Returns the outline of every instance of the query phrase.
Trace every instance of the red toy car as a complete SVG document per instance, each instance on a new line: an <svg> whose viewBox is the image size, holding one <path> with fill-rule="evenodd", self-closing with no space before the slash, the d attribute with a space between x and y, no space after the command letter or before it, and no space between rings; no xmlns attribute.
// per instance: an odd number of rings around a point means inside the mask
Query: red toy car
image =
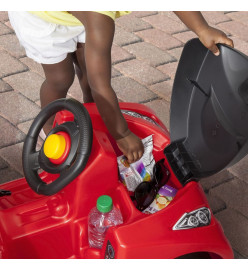
<svg viewBox="0 0 248 270"><path fill-rule="evenodd" d="M233 258L233 253L229 243L224 234L221 226L212 213L202 188L196 179L213 174L236 162L247 153L247 125L242 125L243 118L238 116L241 111L247 113L246 97L248 66L247 57L225 46L220 45L221 57L214 56L204 48L198 40L194 39L186 44L178 68L173 89L171 108L171 133L170 140L167 129L154 113L144 105L129 103L120 103L120 107L131 130L142 139L152 134L154 143L153 154L156 162L165 158L165 165L170 172L169 185L178 189L176 196L166 208L154 214L148 215L137 210L126 189L119 179L117 157L121 154L106 128L94 104L81 104L73 99L58 100L44 108L34 121L27 135L23 150L23 165L25 177L0 186L2 197L0 197L0 258L159 258ZM95 206L97 198L104 194L111 195L114 204L122 211L124 224L109 228L102 249L90 248L88 244L87 219L90 210ZM35 149L39 133L46 120L57 112L54 126L47 139L53 134L60 134L63 138L63 151L53 159L49 159L44 152L44 143L40 150ZM214 79L214 68L218 68L218 77L224 79L219 86L219 79ZM236 97L228 100L221 99L224 95L221 91ZM227 108L231 105L239 109L230 112ZM226 73L233 76L227 78Z"/></svg>

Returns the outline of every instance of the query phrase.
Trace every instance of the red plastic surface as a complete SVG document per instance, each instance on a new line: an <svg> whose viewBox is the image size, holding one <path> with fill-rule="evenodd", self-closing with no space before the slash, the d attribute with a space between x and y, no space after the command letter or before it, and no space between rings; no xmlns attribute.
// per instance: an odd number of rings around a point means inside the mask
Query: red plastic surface
<svg viewBox="0 0 248 270"><path fill-rule="evenodd" d="M213 215L209 226L185 230L173 231L172 227L185 212L189 212L202 207L209 207L204 192L198 183L192 181L183 188L172 172L169 184L179 190L173 201L164 209L152 215L142 213L136 209L125 188L119 181L116 157L121 154L110 136L99 115L95 104L84 104L90 114L94 130L92 151L86 167L82 173L60 192L55 195L49 197L37 194L29 187L24 178L0 185L0 189L10 190L13 195L0 198L0 258L104 258L108 240L111 244L115 253L115 258L174 258L187 254L197 252L207 252L212 258L233 258L233 253L220 225ZM109 229L102 250L89 248L87 232L87 217L90 210L95 206L97 197L104 194L110 195L115 205L120 208L124 221L122 225ZM128 103L120 103L121 108L135 111L151 118L158 123L160 127L145 120L125 115L130 129L141 139L153 134L154 146L153 154L156 161L164 158L163 150L169 143L169 134L166 128L151 110L143 105ZM73 120L72 114L62 110L56 116L56 121L59 125L64 122ZM40 175L44 182L51 182L59 176L44 172Z"/></svg>

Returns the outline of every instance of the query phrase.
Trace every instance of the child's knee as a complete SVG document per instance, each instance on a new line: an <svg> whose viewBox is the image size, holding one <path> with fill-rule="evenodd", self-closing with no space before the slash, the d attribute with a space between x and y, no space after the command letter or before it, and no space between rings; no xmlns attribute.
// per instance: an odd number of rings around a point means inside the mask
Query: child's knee
<svg viewBox="0 0 248 270"><path fill-rule="evenodd" d="M61 91L68 91L68 90L72 84L74 80L75 75L75 71L74 70L72 71L63 73L63 72L55 74L53 74L53 76L46 78L47 83L49 83L53 88L54 86L54 90Z"/></svg>

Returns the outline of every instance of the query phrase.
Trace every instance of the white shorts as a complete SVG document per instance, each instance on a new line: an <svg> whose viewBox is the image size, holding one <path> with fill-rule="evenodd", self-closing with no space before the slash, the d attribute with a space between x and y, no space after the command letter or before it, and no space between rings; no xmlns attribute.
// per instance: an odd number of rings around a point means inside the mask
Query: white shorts
<svg viewBox="0 0 248 270"><path fill-rule="evenodd" d="M37 62L43 64L53 64L58 63L64 60L67 56L67 54L76 51L77 47L77 43L85 43L85 30L84 26L68 26L60 25L48 22L42 19L37 16L25 11L16 12L12 11L8 13L10 22L22 46L25 48L27 56L31 58Z"/></svg>

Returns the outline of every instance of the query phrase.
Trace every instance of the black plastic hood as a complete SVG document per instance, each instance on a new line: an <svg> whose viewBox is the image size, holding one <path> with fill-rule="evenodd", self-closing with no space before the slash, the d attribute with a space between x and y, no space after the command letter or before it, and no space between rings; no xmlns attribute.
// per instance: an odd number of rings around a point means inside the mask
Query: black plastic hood
<svg viewBox="0 0 248 270"><path fill-rule="evenodd" d="M209 176L214 174L234 164L244 157L248 152L248 57L240 52L225 45L218 44L220 55L216 56L202 45L199 39L191 39L184 47L178 66L174 82L171 101L170 126L171 143L164 151L167 158L174 172L181 183L184 184L191 180Z"/></svg>

